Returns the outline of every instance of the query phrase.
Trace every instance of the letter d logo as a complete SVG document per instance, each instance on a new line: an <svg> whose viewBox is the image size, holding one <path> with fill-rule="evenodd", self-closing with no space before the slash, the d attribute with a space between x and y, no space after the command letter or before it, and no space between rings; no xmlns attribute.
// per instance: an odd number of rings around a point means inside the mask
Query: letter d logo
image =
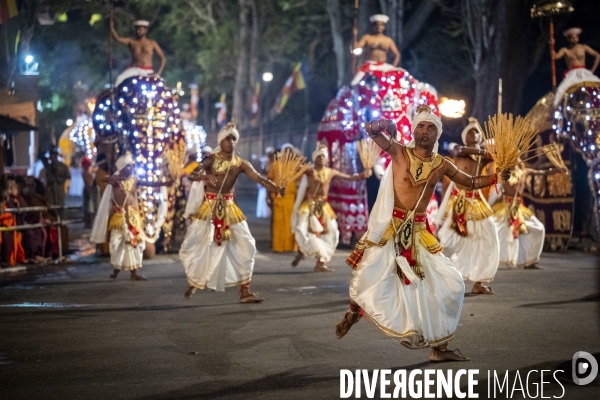
<svg viewBox="0 0 600 400"><path fill-rule="evenodd" d="M572 360L572 377L575 384L580 385L586 385L592 382L596 377L598 373L598 364L594 356L589 353L583 351L579 351L574 354Z"/></svg>

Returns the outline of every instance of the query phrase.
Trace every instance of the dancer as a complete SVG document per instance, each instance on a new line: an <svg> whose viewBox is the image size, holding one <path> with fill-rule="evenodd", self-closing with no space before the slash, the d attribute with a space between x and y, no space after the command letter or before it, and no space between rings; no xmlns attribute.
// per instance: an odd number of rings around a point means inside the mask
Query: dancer
<svg viewBox="0 0 600 400"><path fill-rule="evenodd" d="M568 68L563 77L562 81L557 88L554 103L555 108L562 102L565 92L572 86L581 82L600 82L600 78L593 74L600 63L600 54L588 46L579 43L579 36L582 32L581 28L574 27L562 32L569 42L568 47L563 47L557 52L552 53L555 59L559 59L564 57ZM590 71L588 70L585 63L586 53L594 57L594 63Z"/></svg>
<svg viewBox="0 0 600 400"><path fill-rule="evenodd" d="M443 253L454 262L455 266L465 279L474 282L472 293L477 294L493 294L492 288L482 285L493 280L497 271L500 251L498 235L495 222L493 218L493 212L480 190L471 190L465 186L451 182L445 194L436 223L439 229L438 236L444 249ZM462 132L461 136L465 146L459 148L455 158L455 164L460 171L476 176L481 174L485 167L494 160L480 146L483 137L475 118L470 118L469 123Z"/></svg>
<svg viewBox="0 0 600 400"><path fill-rule="evenodd" d="M110 24L111 33L115 40L129 47L131 58L131 65L116 78L115 86L119 86L126 79L137 76L161 75L166 64L166 58L158 43L147 38L149 22L144 20L138 20L133 23L136 35L136 39L120 37L116 31L114 25L114 21L111 15ZM156 74L154 74L152 62L155 51L161 60L161 64Z"/></svg>
<svg viewBox="0 0 600 400"><path fill-rule="evenodd" d="M359 242L347 262L354 270L350 286L350 309L336 328L336 336L341 339L364 314L389 336L400 338L403 345L411 349L431 347L430 361L468 361L458 350L448 350L447 345L453 337L459 321L464 297L464 284L460 273L456 270L451 261L442 254L442 248L428 228L425 211L436 184L445 176L470 190L481 188L497 183L497 175L473 177L462 172L451 162L437 154L438 140L442 130L441 120L426 106L420 106L413 121L413 140L405 146L383 135L383 130L392 138L396 132L396 124L389 120L377 120L366 124L366 131L381 148L390 154L392 161L382 180L376 202L369 219L368 231ZM502 176L507 178L509 174L504 170Z"/></svg>
<svg viewBox="0 0 600 400"><path fill-rule="evenodd" d="M240 135L234 123L228 123L219 133L217 138L219 145L211 155L203 159L198 168L189 178L194 180L184 216L192 220L180 249L179 256L185 269L189 286L184 298L189 299L197 289L210 289L223 292L226 286L240 286L240 303L258 303L264 301L257 294L249 291L256 251L255 241L249 230L246 218L233 199L235 182L241 173L245 173L249 178L271 190L285 195L285 188L279 188L271 181L259 174L248 161L242 159L233 153Z"/></svg>
<svg viewBox="0 0 600 400"><path fill-rule="evenodd" d="M560 172L567 173L566 169L560 169L536 170L527 168L521 163L512 171L510 179L498 186L500 195L496 197L493 192L489 202L493 204L494 218L497 226L500 243L502 250L499 262L500 267L532 269L543 269L537 265L543 248L545 233L545 227L523 203L522 193L528 175L548 175ZM498 199L499 203L494 204Z"/></svg>
<svg viewBox="0 0 600 400"><path fill-rule="evenodd" d="M297 194L292 220L292 227L299 250L296 257L292 263L293 267L297 266L304 256L315 257L317 261L314 270L316 272L330 272L333 270L324 264L330 261L337 247L339 240L339 232L335 213L327 201L331 180L336 177L355 181L366 179L371 176L372 170L367 170L362 173L348 175L326 166L328 162L328 154L327 147L319 145L312 155L314 167L306 171L301 181Z"/></svg>
<svg viewBox="0 0 600 400"><path fill-rule="evenodd" d="M115 280L121 270L129 270L131 274L131 280L148 280L142 275L138 274L137 270L142 267L143 252L145 248L143 217L138 207L137 186L141 185L158 187L161 183L139 182L134 173L135 164L131 153L127 152L116 160L116 171L111 177L104 179L108 184L104 191L93 226L90 242L100 244L105 243L107 230L110 231L109 247L110 257L114 270L110 277Z"/></svg>

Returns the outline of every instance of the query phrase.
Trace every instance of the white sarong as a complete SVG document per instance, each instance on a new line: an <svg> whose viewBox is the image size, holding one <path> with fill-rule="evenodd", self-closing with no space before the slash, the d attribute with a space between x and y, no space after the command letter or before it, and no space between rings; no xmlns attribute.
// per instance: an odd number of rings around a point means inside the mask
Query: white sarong
<svg viewBox="0 0 600 400"><path fill-rule="evenodd" d="M504 195L504 202L494 206L495 215L494 219L497 226L501 249L499 264L501 268L521 268L533 265L539 261L543 248L545 233L545 228L542 222L535 217L531 211L521 204L519 206L519 210L517 218L520 218L521 225L517 228L520 232L515 232L508 217L508 210L512 202L512 198Z"/></svg>
<svg viewBox="0 0 600 400"><path fill-rule="evenodd" d="M145 241L142 240L138 242L136 247L133 247L129 242L128 231L122 230L111 230L110 235L109 246L111 263L115 269L124 270L134 270L142 267L143 253L145 246Z"/></svg>
<svg viewBox="0 0 600 400"><path fill-rule="evenodd" d="M215 222L219 225L226 227L222 234L214 231L219 230L212 218L214 199L209 199L207 193L207 199L201 205L198 211L192 216L192 220L180 249L179 256L182 262L190 285L200 289L210 289L218 291L224 291L225 287L242 285L250 282L254 268L256 249L255 241L250 232L245 218L231 197L225 200L225 215L222 219L223 223Z"/></svg>
<svg viewBox="0 0 600 400"><path fill-rule="evenodd" d="M297 211L294 220L295 226L292 227L294 232L296 242L300 251L307 257L313 257L324 263L329 262L332 258L339 242L339 231L335 215L328 202L318 199L313 202L308 200L303 203ZM320 203L322 214L318 217L310 210L315 207L315 203Z"/></svg>
<svg viewBox="0 0 600 400"><path fill-rule="evenodd" d="M473 282L492 282L497 272L500 253L499 239L495 222L492 216L493 212L479 190L473 191L458 191L452 183L447 190L444 201L445 205L442 225L438 233L441 244L444 248L443 253L453 261L457 269L462 275L464 280L469 280ZM457 232L456 219L460 219L457 224L462 224L466 228L465 237ZM465 205L462 214L458 214L457 202Z"/></svg>
<svg viewBox="0 0 600 400"><path fill-rule="evenodd" d="M557 88L554 100L554 105L555 109L563 100L563 97L566 91L572 86L579 83L584 82L600 82L600 79L589 70L585 68L575 68L568 71L566 75Z"/></svg>
<svg viewBox="0 0 600 400"><path fill-rule="evenodd" d="M116 79L115 83L115 87L117 87L125 80L132 77L141 76L147 76L154 73L151 68L143 68L131 66L124 70Z"/></svg>

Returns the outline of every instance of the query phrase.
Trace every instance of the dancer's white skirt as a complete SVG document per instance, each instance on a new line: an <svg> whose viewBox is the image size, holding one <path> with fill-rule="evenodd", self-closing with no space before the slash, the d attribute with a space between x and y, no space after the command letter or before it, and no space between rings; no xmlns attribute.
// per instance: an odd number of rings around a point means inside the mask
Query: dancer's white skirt
<svg viewBox="0 0 600 400"><path fill-rule="evenodd" d="M545 229L543 224L534 216L523 215L524 223L527 229L527 233L520 233L516 239L513 237L512 228L508 223L505 215L495 217L498 228L498 232L500 243L500 267L506 268L525 267L535 264L539 261L543 247L545 235Z"/></svg>
<svg viewBox="0 0 600 400"><path fill-rule="evenodd" d="M446 218L438 233L440 243L444 248L443 253L453 261L458 271L461 273L464 280L469 280L473 282L491 282L494 278L497 272L500 254L500 249L497 228L492 216L482 220L476 221L469 220L466 222L468 235L463 237L452 228L452 218Z"/></svg>
<svg viewBox="0 0 600 400"><path fill-rule="evenodd" d="M409 338L415 335L423 345L419 347L437 346L451 340L458 325L462 308L465 288L461 275L450 260L440 253L431 254L422 246L417 243L416 255L424 274L424 279L415 281L407 285L398 277L393 240L389 240L383 247L374 246L366 248L362 259L354 271L350 286L350 298L360 306L368 318L373 322L387 335L399 338Z"/></svg>
<svg viewBox="0 0 600 400"><path fill-rule="evenodd" d="M223 241L220 246L213 241L214 231L214 226L211 219L202 220L194 218L187 230L186 236L181 246L179 257L182 262L190 285L200 289L210 289L218 291L224 291L225 287L241 285L250 282L252 276L255 260L256 248L255 241L250 232L246 221L236 223L229 226L233 240Z"/></svg>
<svg viewBox="0 0 600 400"><path fill-rule="evenodd" d="M111 263L115 269L124 270L134 270L142 267L143 253L145 246L145 242L141 239L135 248L131 244L127 243L128 235L128 231L118 230L111 230L110 233L109 247Z"/></svg>
<svg viewBox="0 0 600 400"><path fill-rule="evenodd" d="M334 218L328 217L325 223L326 226L324 231L317 235L309 230L310 222L310 212L299 212L297 222L294 233L296 242L300 251L307 257L314 257L325 263L329 262L332 258L339 242L339 231L337 222Z"/></svg>

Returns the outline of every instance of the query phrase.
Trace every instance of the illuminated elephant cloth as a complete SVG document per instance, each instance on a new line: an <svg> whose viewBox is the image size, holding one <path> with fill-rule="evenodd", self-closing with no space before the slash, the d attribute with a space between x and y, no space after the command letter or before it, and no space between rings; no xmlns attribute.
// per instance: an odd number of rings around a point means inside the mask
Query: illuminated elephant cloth
<svg viewBox="0 0 600 400"><path fill-rule="evenodd" d="M364 73L356 85L342 87L328 105L318 127L318 140L327 144L330 156L330 167L348 174L354 174L362 171L357 144L359 140L366 136L364 124L374 119L386 118L396 122L399 134L398 141L405 144L412 139L411 126L413 115L419 105L429 105L435 115L439 115L437 92L432 86L418 81L402 68L379 66L367 62L361 70ZM334 179L331 184L328 200L337 216L341 243L349 244L353 235L358 238L364 234L367 228L368 210L366 182ZM389 158L385 152L381 154L385 165L389 164Z"/></svg>
<svg viewBox="0 0 600 400"><path fill-rule="evenodd" d="M115 92L105 91L98 97L93 116L94 127L100 142L108 145L104 150L109 158L114 150L113 143L120 142L119 137L124 138L136 162L135 174L139 180L155 183L164 182L164 186L158 187L138 186L138 194L140 209L145 213L144 236L146 241L153 243L158 239L161 229L165 223L172 224L174 210L175 190L173 185L167 186L171 178L162 155L167 148L174 148L184 137L180 127L179 111L176 98L160 77L152 76L126 78Z"/></svg>

